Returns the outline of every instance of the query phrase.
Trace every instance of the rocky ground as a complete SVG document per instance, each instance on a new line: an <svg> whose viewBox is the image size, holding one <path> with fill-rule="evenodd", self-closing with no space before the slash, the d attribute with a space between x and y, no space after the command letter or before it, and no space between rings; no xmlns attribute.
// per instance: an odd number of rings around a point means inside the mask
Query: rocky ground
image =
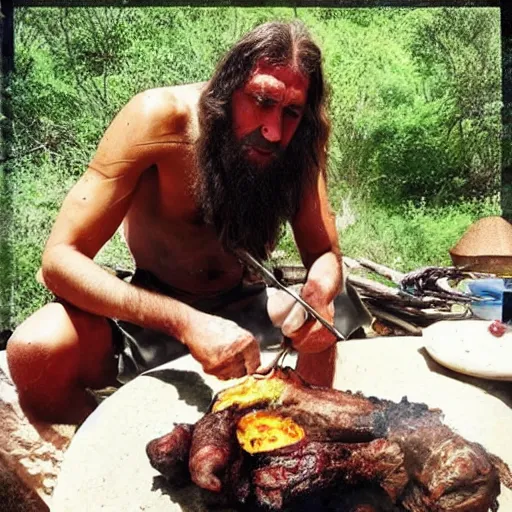
<svg viewBox="0 0 512 512"><path fill-rule="evenodd" d="M50 502L64 454L77 427L68 425L52 425L30 420L23 412L19 405L16 390L10 378L5 357L5 350L1 350L0 355L0 508L3 512L45 512L50 510Z"/></svg>

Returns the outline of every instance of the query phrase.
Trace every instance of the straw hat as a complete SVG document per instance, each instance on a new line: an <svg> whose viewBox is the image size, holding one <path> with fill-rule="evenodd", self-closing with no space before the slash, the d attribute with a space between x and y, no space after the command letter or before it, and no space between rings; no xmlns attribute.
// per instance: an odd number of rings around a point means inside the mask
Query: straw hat
<svg viewBox="0 0 512 512"><path fill-rule="evenodd" d="M506 275L512 275L512 225L500 216L491 216L479 220L471 225L456 245L449 251L453 264L471 271L484 272Z"/></svg>

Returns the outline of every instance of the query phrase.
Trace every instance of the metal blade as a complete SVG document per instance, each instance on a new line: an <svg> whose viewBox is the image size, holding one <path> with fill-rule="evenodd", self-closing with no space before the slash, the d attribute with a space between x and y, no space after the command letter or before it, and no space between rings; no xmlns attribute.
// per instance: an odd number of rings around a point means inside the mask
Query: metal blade
<svg viewBox="0 0 512 512"><path fill-rule="evenodd" d="M237 254L241 261L254 268L261 275L268 280L274 285L288 294L292 297L305 308L307 312L317 320L336 337L337 341L344 341L345 337L332 325L326 320L311 306L300 296L292 290L283 285L267 268L246 251L238 251Z"/></svg>
<svg viewBox="0 0 512 512"><path fill-rule="evenodd" d="M271 363L261 369L256 371L255 373L261 375L268 375L269 373L277 368L282 367L284 360L286 356L292 349L291 341L288 338L284 337L279 350L277 354L271 362Z"/></svg>

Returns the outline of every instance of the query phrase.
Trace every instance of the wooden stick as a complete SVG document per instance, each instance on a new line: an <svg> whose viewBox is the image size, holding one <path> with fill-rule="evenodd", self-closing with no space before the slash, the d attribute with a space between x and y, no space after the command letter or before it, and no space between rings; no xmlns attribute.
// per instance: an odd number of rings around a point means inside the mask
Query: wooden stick
<svg viewBox="0 0 512 512"><path fill-rule="evenodd" d="M399 327L416 336L422 336L422 329L390 313L379 308L372 304L367 304L368 307L373 316L381 319L391 323Z"/></svg>
<svg viewBox="0 0 512 512"><path fill-rule="evenodd" d="M421 318L433 321L462 319L472 315L468 309L462 313L447 311L442 311L434 309L418 309L405 307L403 308L397 307L392 304L388 304L385 308L413 318Z"/></svg>
<svg viewBox="0 0 512 512"><path fill-rule="evenodd" d="M450 286L448 277L444 277L438 279L435 284L438 289L454 298L463 302L469 302L475 299L475 297L455 289Z"/></svg>
<svg viewBox="0 0 512 512"><path fill-rule="evenodd" d="M358 258L357 260L362 266L371 270L389 279L396 284L400 284L401 280L405 275L405 274L380 264L374 262L365 258Z"/></svg>
<svg viewBox="0 0 512 512"><path fill-rule="evenodd" d="M276 278L287 285L291 285L295 284L304 283L306 279L307 275L307 271L304 267L300 266L286 265L288 266L278 266L273 269L273 273Z"/></svg>
<svg viewBox="0 0 512 512"><path fill-rule="evenodd" d="M359 270L363 268L361 264L356 260L352 258L345 256L343 256L343 261L350 270Z"/></svg>
<svg viewBox="0 0 512 512"><path fill-rule="evenodd" d="M436 291L428 290L422 293L427 293L431 297L442 301L447 304L464 303L468 303L477 300L483 300L480 298L476 298L456 296L442 291Z"/></svg>
<svg viewBox="0 0 512 512"><path fill-rule="evenodd" d="M411 295L405 294L399 290L363 277L354 275L348 275L347 280L357 288L370 295L383 300L388 300L402 303L400 304L422 308L427 308L432 306L431 301L427 302L420 298L415 297Z"/></svg>

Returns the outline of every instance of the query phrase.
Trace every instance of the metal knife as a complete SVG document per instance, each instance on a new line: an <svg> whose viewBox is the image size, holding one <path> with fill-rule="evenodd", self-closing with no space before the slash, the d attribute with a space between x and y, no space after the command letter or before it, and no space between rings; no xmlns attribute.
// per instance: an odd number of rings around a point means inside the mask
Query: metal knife
<svg viewBox="0 0 512 512"><path fill-rule="evenodd" d="M241 261L254 269L265 279L294 298L294 300L302 305L307 312L317 320L336 337L337 341L344 341L346 338L336 329L337 328L325 319L311 306L301 297L297 293L283 285L274 275L273 273L246 251L237 251L237 255Z"/></svg>

